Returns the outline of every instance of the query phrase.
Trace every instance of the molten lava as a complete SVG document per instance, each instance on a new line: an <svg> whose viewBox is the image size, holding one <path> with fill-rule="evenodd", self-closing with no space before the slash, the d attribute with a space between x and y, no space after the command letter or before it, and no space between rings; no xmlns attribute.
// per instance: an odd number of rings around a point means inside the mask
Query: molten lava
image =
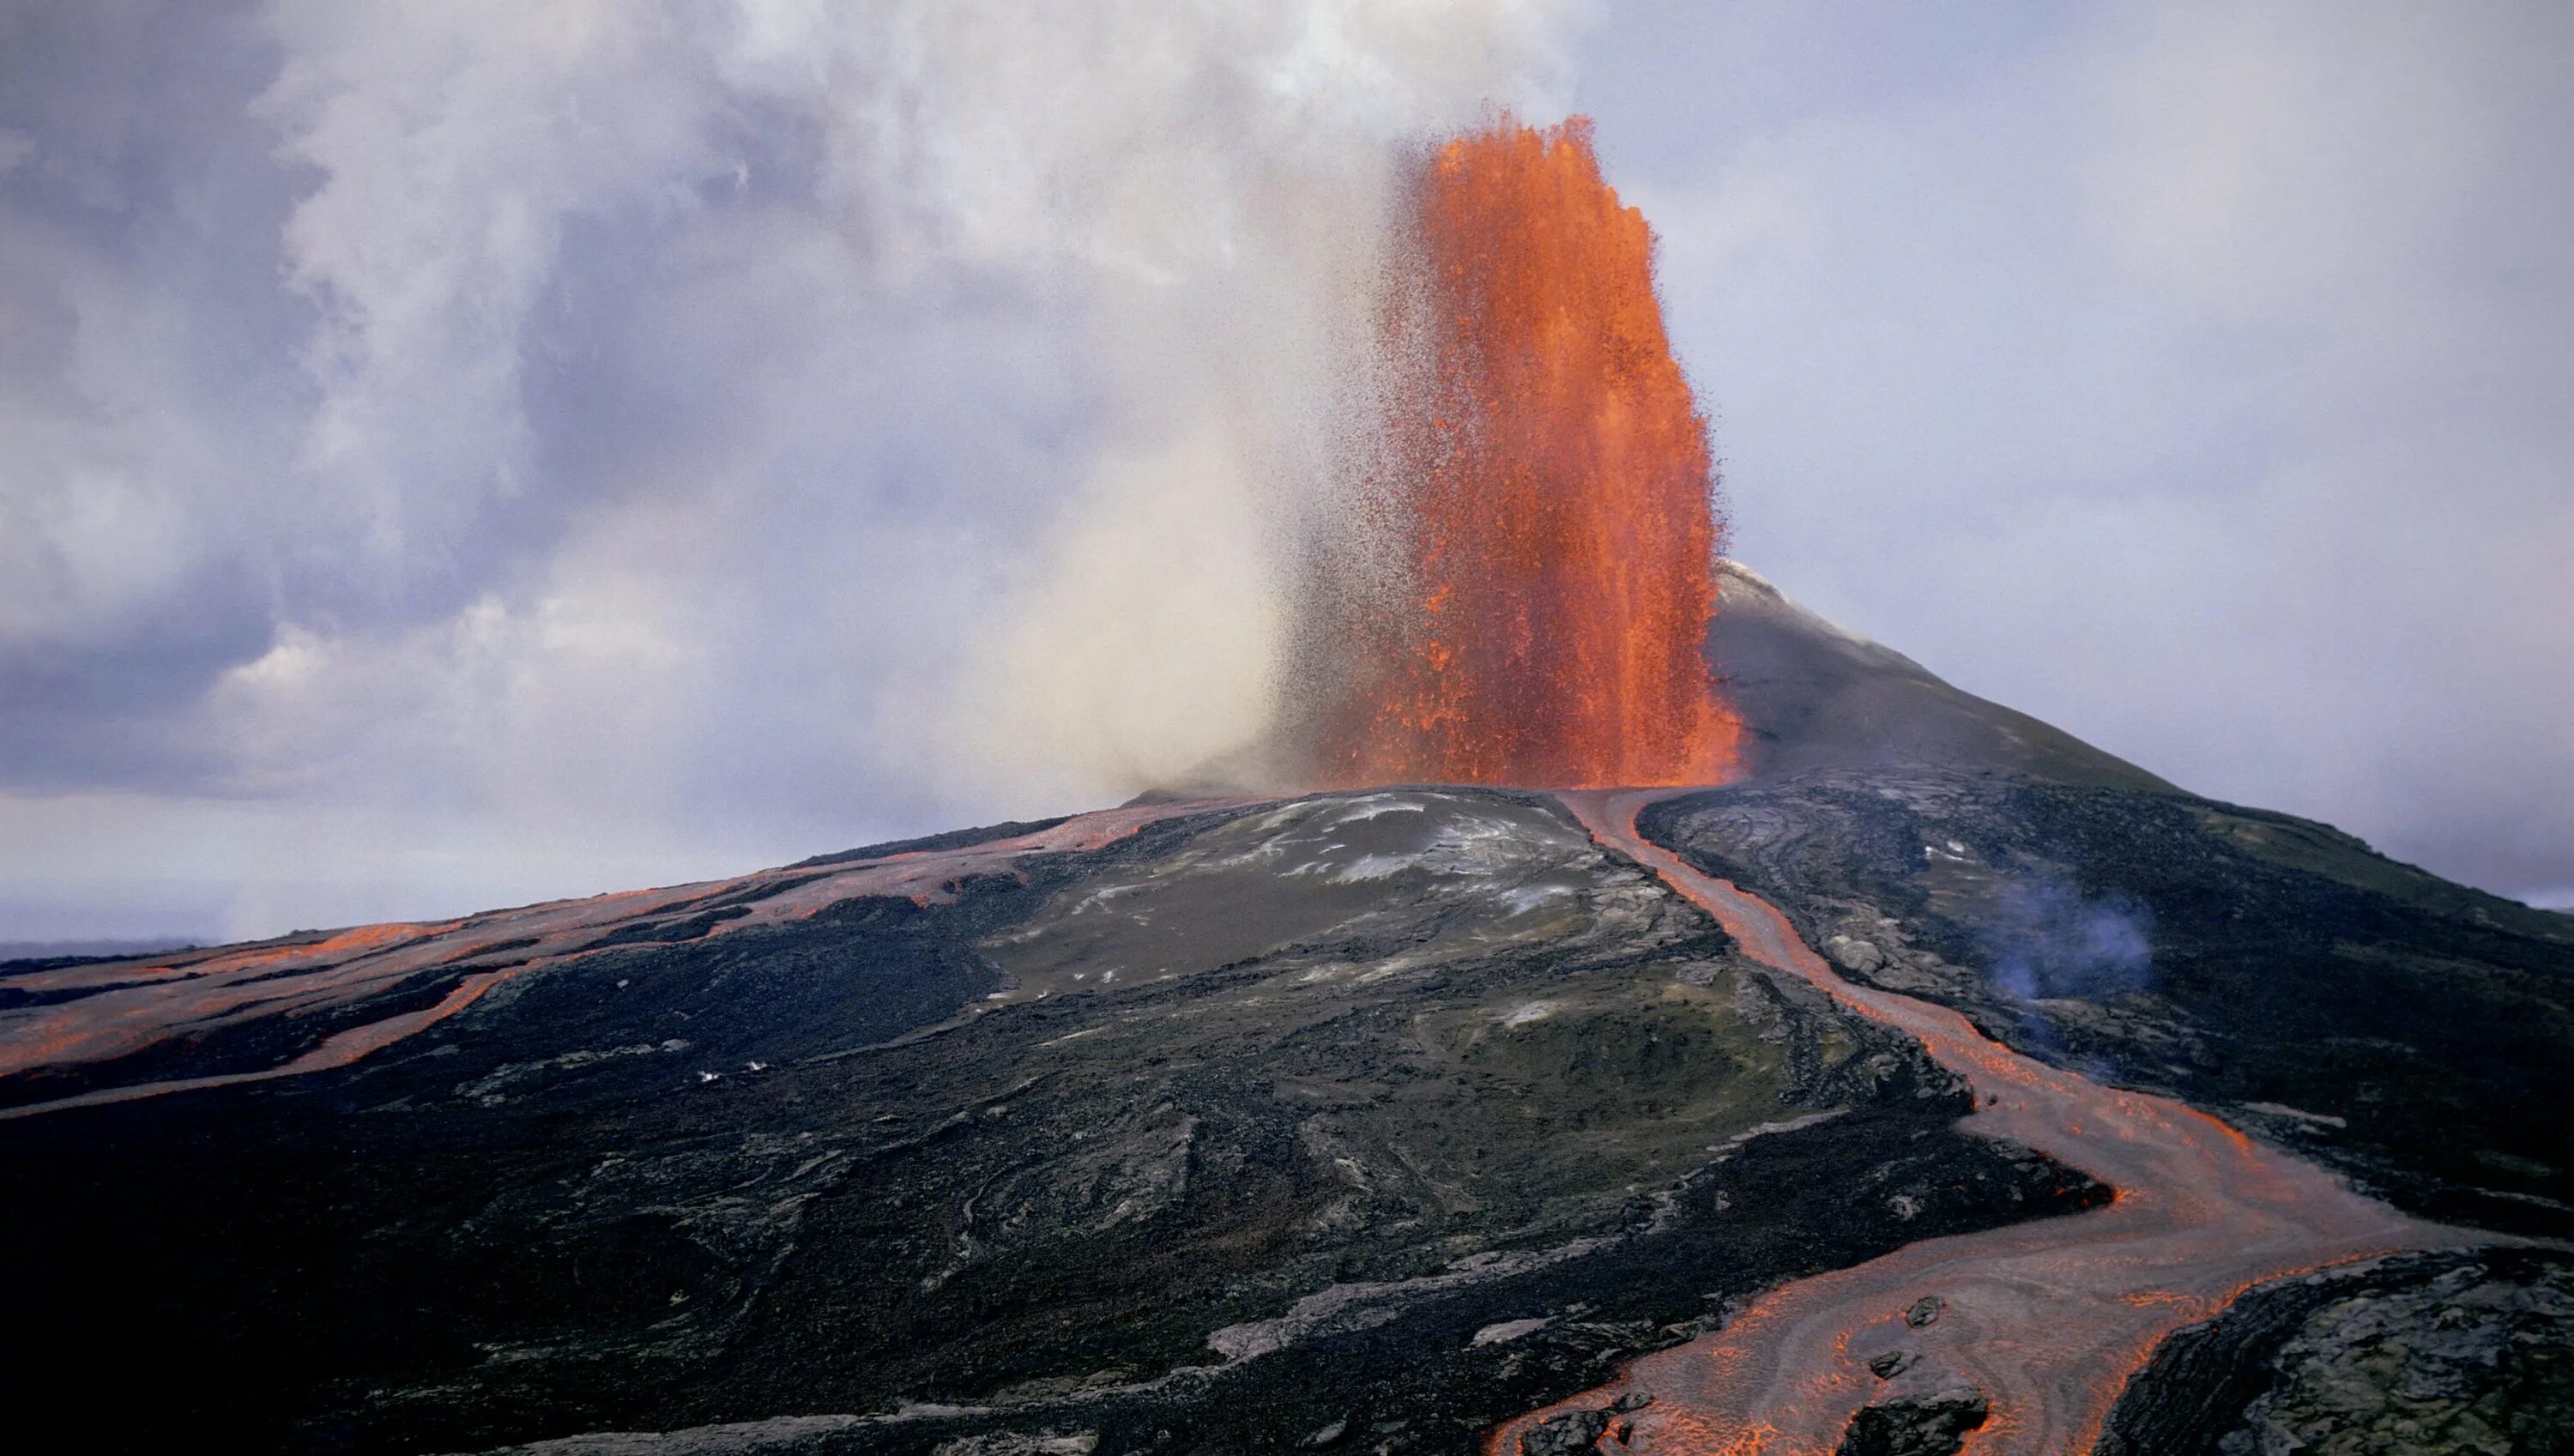
<svg viewBox="0 0 2574 1456"><path fill-rule="evenodd" d="M1339 625L1334 649L1366 660L1340 682L1318 725L1324 777L1336 782L1453 781L1564 787L1718 783L1735 768L1738 723L1717 697L1703 650L1716 602L1711 566L1723 542L1706 422L1669 347L1652 278L1653 232L1602 180L1585 119L1542 130L1504 121L1433 152L1419 184L1405 267L1385 303L1386 382L1380 527L1400 537L1401 584L1360 620Z"/></svg>

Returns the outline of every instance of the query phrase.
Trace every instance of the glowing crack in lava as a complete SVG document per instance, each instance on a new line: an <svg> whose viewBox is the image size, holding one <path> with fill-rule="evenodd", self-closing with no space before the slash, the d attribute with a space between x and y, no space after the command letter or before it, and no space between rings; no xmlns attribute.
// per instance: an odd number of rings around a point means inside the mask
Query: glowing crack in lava
<svg viewBox="0 0 2574 1456"><path fill-rule="evenodd" d="M1717 598L1710 568L1723 540L1705 417L1669 347L1653 282L1654 234L1603 180L1584 118L1544 130L1503 121L1431 153L1381 322L1386 371L1378 527L1398 538L1402 583L1331 632L1334 650L1354 657L1318 726L1322 777L1341 785L1430 780L1563 787L1717 783L1732 775L1740 727L1716 694L1703 649Z"/></svg>

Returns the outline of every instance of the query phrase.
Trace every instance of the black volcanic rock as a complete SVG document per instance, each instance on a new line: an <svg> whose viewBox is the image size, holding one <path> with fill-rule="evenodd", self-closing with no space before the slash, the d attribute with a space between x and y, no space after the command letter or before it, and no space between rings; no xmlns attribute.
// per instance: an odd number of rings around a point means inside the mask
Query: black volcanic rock
<svg viewBox="0 0 2574 1456"><path fill-rule="evenodd" d="M2243 1456L2264 1451L2403 1451L2432 1456L2499 1451L2556 1453L2574 1449L2574 1262L2555 1250L2503 1249L2399 1256L2264 1285L2213 1320L2175 1334L2119 1399L2099 1447L2100 1456Z"/></svg>
<svg viewBox="0 0 2574 1456"><path fill-rule="evenodd" d="M1599 1439L1608 1432L1612 1417L1607 1409L1570 1411L1547 1419L1522 1436L1519 1445L1521 1456L1572 1456L1593 1451Z"/></svg>
<svg viewBox="0 0 2574 1456"><path fill-rule="evenodd" d="M1948 1131L1962 1094L1914 1044L1744 960L1705 915L1587 837L1551 799L1482 790L1406 790L1184 812L1109 845L956 880L946 900L860 894L788 920L700 920L756 899L719 887L676 898L581 954L496 985L467 1008L342 1070L0 1120L0 1161L32 1196L0 1202L6 1247L46 1251L14 1276L15 1311L44 1333L12 1418L43 1441L309 1451L476 1450L581 1435L593 1450L1273 1451L1340 1429L1314 1450L1468 1451L1500 1420L1599 1383L1630 1356L1692 1336L1757 1288L1934 1235L2088 1205L2103 1190L2044 1159ZM174 1043L84 1072L86 1090L234 1068L294 1050L285 1024ZM151 1369L155 1399L103 1411L80 1393L98 1369Z"/></svg>
<svg viewBox="0 0 2574 1456"><path fill-rule="evenodd" d="M2525 1108L2574 1100L2574 918L2487 895L2386 858L2328 825L2193 796L2064 734L1950 688L1900 655L1836 629L1730 563L1713 644L1752 732L1752 776L1735 785L1654 805L1641 825L1649 836L1780 904L1810 941L1851 979L1954 1005L2011 1047L2119 1084L2176 1094L2346 1171L2421 1213L2492 1226L2574 1234L2574 1122L2526 1116Z"/></svg>
<svg viewBox="0 0 2574 1456"><path fill-rule="evenodd" d="M1989 1402L1982 1392L1962 1385L1866 1405L1854 1415L1837 1456L1952 1456L1962 1449L1965 1434L1982 1427L1989 1415Z"/></svg>
<svg viewBox="0 0 2574 1456"><path fill-rule="evenodd" d="M1901 653L1842 630L1788 598L1766 579L1733 560L1719 561L1720 608L1707 647L1728 698L1747 725L1746 764L1757 778L1783 777L1822 770L1962 769L2060 783L2148 790L2171 788L2164 780L2035 719L1955 689Z"/></svg>
<svg viewBox="0 0 2574 1456"><path fill-rule="evenodd" d="M1807 939L1854 980L1953 1004L2010 1046L2111 1082L2175 1094L2345 1171L2419 1212L2490 1226L2574 1235L2574 1123L2527 1110L2574 1103L2574 918L2487 895L2386 858L2329 825L2193 796L2064 734L1950 688L1899 654L1842 632L1729 562L1713 647L1754 737L1750 779L1653 806L1641 824L1648 836L1781 905Z"/></svg>
<svg viewBox="0 0 2574 1456"><path fill-rule="evenodd" d="M1759 779L1654 805L1642 819L1647 834L1775 902L1854 979L1954 1005L2011 1047L2110 1082L2176 1094L2349 1173L2408 1207L2442 1218L2531 1231L2574 1232L2574 1123L2527 1112L2574 1101L2574 921L2437 880L2321 825L2169 791L2138 791L1917 767Z"/></svg>

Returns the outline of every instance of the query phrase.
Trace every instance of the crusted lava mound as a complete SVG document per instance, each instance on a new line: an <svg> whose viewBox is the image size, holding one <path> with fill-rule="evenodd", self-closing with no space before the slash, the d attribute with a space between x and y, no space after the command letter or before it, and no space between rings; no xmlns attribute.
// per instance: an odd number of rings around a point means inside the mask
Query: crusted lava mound
<svg viewBox="0 0 2574 1456"><path fill-rule="evenodd" d="M2099 1447L2102 1456L2238 1456L2275 1451L2401 1451L2429 1456L2509 1451L2545 1456L2574 1449L2574 1260L2559 1252L2509 1249L2395 1256L2282 1281L2252 1292L2219 1318L2174 1334L2154 1366L2126 1389Z"/></svg>

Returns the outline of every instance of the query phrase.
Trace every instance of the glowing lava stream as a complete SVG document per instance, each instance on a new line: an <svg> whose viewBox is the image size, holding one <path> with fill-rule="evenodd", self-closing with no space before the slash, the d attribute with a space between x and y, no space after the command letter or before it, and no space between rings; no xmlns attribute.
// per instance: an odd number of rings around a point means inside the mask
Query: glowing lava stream
<svg viewBox="0 0 2574 1456"><path fill-rule="evenodd" d="M1971 1453L2091 1452L2118 1393L2166 1333L2219 1312L2252 1283L2396 1250L2518 1242L2501 1236L2421 1222L2352 1191L2322 1169L2250 1139L2214 1118L2169 1098L2115 1090L2017 1054L1984 1037L1955 1010L1851 983L1832 972L1769 902L1699 871L1637 833L1637 810L1674 790L1569 791L1559 795L1601 843L1630 855L1719 919L1752 959L1804 978L1849 1008L1910 1033L1972 1086L1976 1107L1962 1129L2034 1148L2115 1188L2114 1201L2093 1211L1916 1243L1869 1263L1792 1282L1765 1294L1717 1334L1635 1361L1615 1384L1517 1419L1496 1431L1490 1451L1515 1456L1523 1431L1546 1416L1635 1390L1655 1399L1633 1415L1629 1450L1773 1456L1836 1451L1856 1410L1882 1394L1924 1393L1959 1379L1983 1390L1992 1414L1965 1445ZM1867 1361L1894 1349L1919 1353L1920 1363L1887 1382L1873 1376ZM1927 1328L1910 1327L1904 1313L1926 1295L1945 1302Z"/></svg>

